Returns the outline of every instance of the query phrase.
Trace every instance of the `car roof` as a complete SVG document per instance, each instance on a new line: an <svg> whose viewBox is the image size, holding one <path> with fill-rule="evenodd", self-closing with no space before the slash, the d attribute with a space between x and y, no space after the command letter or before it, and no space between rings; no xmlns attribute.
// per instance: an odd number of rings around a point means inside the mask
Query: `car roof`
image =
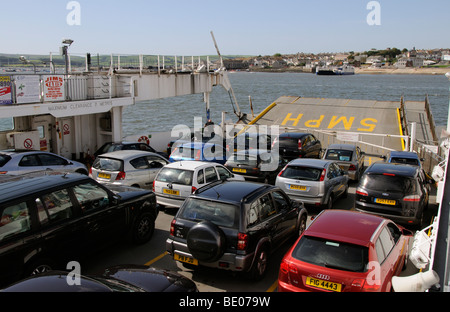
<svg viewBox="0 0 450 312"><path fill-rule="evenodd" d="M404 164L393 163L377 162L378 163L374 163L366 169L365 173L370 174L384 174L382 173L393 174L403 176L414 177L418 170L419 170L417 166L413 166Z"/></svg>
<svg viewBox="0 0 450 312"><path fill-rule="evenodd" d="M46 172L45 174L33 175L19 175L9 179L4 179L0 180L0 203L7 202L7 201L22 197L26 194L30 194L51 188L59 185L72 183L78 181L85 180L92 181L88 176L80 174L67 174L51 172Z"/></svg>
<svg viewBox="0 0 450 312"><path fill-rule="evenodd" d="M165 165L164 168L174 168L179 169L194 170L209 166L215 166L219 165L220 167L220 164L211 162L200 161L192 160L184 160L182 161L178 161Z"/></svg>
<svg viewBox="0 0 450 312"><path fill-rule="evenodd" d="M184 149L184 147L189 148L187 147L194 148L202 148L211 146L215 145L216 146L221 146L220 144L207 142L186 142L188 143L184 143L181 145Z"/></svg>
<svg viewBox="0 0 450 312"><path fill-rule="evenodd" d="M196 191L193 196L195 197L204 198L215 200L225 201L235 203L239 203L246 198L258 191L262 191L268 189L275 188L275 186L260 183L244 181L217 181L219 182L212 183L201 188Z"/></svg>
<svg viewBox="0 0 450 312"><path fill-rule="evenodd" d="M293 160L288 163L288 166L294 165L303 166L310 166L314 167L325 168L327 164L328 164L334 161L330 160L322 159L302 158L298 158Z"/></svg>
<svg viewBox="0 0 450 312"><path fill-rule="evenodd" d="M135 158L141 156L150 156L148 155L161 156L156 153L146 151L136 150L118 150L116 151L110 152L99 155L98 157L103 158L109 158L122 159L122 160L130 158Z"/></svg>
<svg viewBox="0 0 450 312"><path fill-rule="evenodd" d="M264 149L249 149L245 150L240 150L236 152L233 153L236 155L255 155L253 156L264 154L271 154L272 152L268 150ZM275 155L275 152L274 153Z"/></svg>
<svg viewBox="0 0 450 312"><path fill-rule="evenodd" d="M418 154L414 152L404 151L392 151L388 154L390 154L390 157L399 157L406 158L419 159Z"/></svg>
<svg viewBox="0 0 450 312"><path fill-rule="evenodd" d="M352 151L356 149L356 146L352 144L348 144L334 143L336 144L331 144L326 148L329 149L339 149L348 150L352 150Z"/></svg>
<svg viewBox="0 0 450 312"><path fill-rule="evenodd" d="M280 133L279 136L281 138L300 138L306 135L308 135L311 133L295 132L286 132L284 133Z"/></svg>
<svg viewBox="0 0 450 312"><path fill-rule="evenodd" d="M386 221L384 218L369 214L355 211L343 210L324 210L320 215L316 217L307 229L305 230L304 235L311 236L364 246L369 246L373 236L380 224Z"/></svg>
<svg viewBox="0 0 450 312"><path fill-rule="evenodd" d="M8 150L2 150L1 149L0 154L5 154L11 156L21 154L21 155L29 153L28 154L42 153L45 154L57 155L56 154L49 152L37 150L19 149L12 149ZM57 156L59 156L58 154ZM62 157L61 155L60 157Z"/></svg>

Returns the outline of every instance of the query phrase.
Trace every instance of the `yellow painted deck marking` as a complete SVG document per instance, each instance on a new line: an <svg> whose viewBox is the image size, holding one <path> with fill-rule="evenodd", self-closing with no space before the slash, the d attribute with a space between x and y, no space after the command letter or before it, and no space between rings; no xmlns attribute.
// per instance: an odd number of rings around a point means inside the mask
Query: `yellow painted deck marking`
<svg viewBox="0 0 450 312"><path fill-rule="evenodd" d="M163 253L151 260L144 264L147 266L150 266L151 265L162 258L168 254L167 250L166 252Z"/></svg>

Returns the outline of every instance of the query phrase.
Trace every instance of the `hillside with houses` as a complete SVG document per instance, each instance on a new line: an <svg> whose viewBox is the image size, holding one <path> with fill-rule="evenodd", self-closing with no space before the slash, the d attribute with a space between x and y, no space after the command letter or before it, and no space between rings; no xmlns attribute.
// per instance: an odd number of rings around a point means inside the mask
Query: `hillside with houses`
<svg viewBox="0 0 450 312"><path fill-rule="evenodd" d="M406 49L400 50L395 48L391 49L390 48L383 50L372 50L363 52L325 53L313 54L301 53L282 55L278 53L272 56L265 56L238 58L230 58L223 61L228 70L274 71L291 71L314 72L317 66L340 65L344 63L348 63L360 69L381 69L383 68L400 69L434 67L438 68L450 66L450 49L416 50L414 47L411 51Z"/></svg>

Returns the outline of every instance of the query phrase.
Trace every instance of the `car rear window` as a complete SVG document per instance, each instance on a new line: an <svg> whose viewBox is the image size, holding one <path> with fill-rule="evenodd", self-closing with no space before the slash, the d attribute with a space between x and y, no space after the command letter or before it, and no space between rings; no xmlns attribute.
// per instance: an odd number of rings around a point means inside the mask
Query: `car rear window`
<svg viewBox="0 0 450 312"><path fill-rule="evenodd" d="M115 171L123 171L123 163L122 161L117 159L109 158L98 157L94 162L92 166L93 168L98 170Z"/></svg>
<svg viewBox="0 0 450 312"><path fill-rule="evenodd" d="M363 246L339 242L305 235L302 237L293 251L292 256L301 261L329 268L355 272L364 272L367 270L368 260L368 248Z"/></svg>
<svg viewBox="0 0 450 312"><path fill-rule="evenodd" d="M10 156L6 155L4 155L0 154L0 167L4 166L11 158Z"/></svg>
<svg viewBox="0 0 450 312"><path fill-rule="evenodd" d="M289 166L282 172L281 177L286 178L302 180L319 181L323 169L319 168L315 168L302 166Z"/></svg>
<svg viewBox="0 0 450 312"><path fill-rule="evenodd" d="M407 158L396 157L392 157L390 161L392 163L397 163L411 165L419 166L420 165L417 159Z"/></svg>
<svg viewBox="0 0 450 312"><path fill-rule="evenodd" d="M407 177L395 175L371 174L364 175L360 183L365 189L376 191L386 191L397 192L410 193L415 191L416 180Z"/></svg>
<svg viewBox="0 0 450 312"><path fill-rule="evenodd" d="M326 159L330 160L347 161L351 161L353 152L349 150L347 150L331 149L327 151L325 158Z"/></svg>
<svg viewBox="0 0 450 312"><path fill-rule="evenodd" d="M183 206L180 216L181 218L190 220L195 221L201 221L206 220L211 222L219 226L221 226L233 228L237 228L238 226L237 222L238 218L237 216L239 207L234 205L221 202L206 200L195 198L188 198Z"/></svg>
<svg viewBox="0 0 450 312"><path fill-rule="evenodd" d="M163 168L158 174L156 178L156 181L171 183L185 185L192 185L193 173L194 172L190 170L171 168Z"/></svg>
<svg viewBox="0 0 450 312"><path fill-rule="evenodd" d="M258 161L256 156L252 156L241 154L233 154L227 161L229 165L243 165L247 166L256 167L258 166Z"/></svg>
<svg viewBox="0 0 450 312"><path fill-rule="evenodd" d="M299 138L285 137L279 137L279 146L284 146L289 147L287 146L295 147L293 146L298 147L298 144Z"/></svg>

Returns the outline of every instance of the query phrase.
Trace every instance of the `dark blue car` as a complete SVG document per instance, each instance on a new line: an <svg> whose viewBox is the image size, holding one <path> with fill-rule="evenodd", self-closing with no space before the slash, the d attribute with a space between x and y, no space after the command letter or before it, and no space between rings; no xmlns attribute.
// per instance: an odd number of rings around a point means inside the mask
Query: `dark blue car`
<svg viewBox="0 0 450 312"><path fill-rule="evenodd" d="M204 142L193 142L189 143L186 143L176 147L172 152L169 158L170 162L185 160L196 160L203 161L216 162L222 164L226 162L227 157L227 153L226 149L222 146L214 143Z"/></svg>
<svg viewBox="0 0 450 312"><path fill-rule="evenodd" d="M422 159L420 159L416 152L400 151L392 151L387 155L386 159L386 163L397 163L417 166L422 167L421 163Z"/></svg>

